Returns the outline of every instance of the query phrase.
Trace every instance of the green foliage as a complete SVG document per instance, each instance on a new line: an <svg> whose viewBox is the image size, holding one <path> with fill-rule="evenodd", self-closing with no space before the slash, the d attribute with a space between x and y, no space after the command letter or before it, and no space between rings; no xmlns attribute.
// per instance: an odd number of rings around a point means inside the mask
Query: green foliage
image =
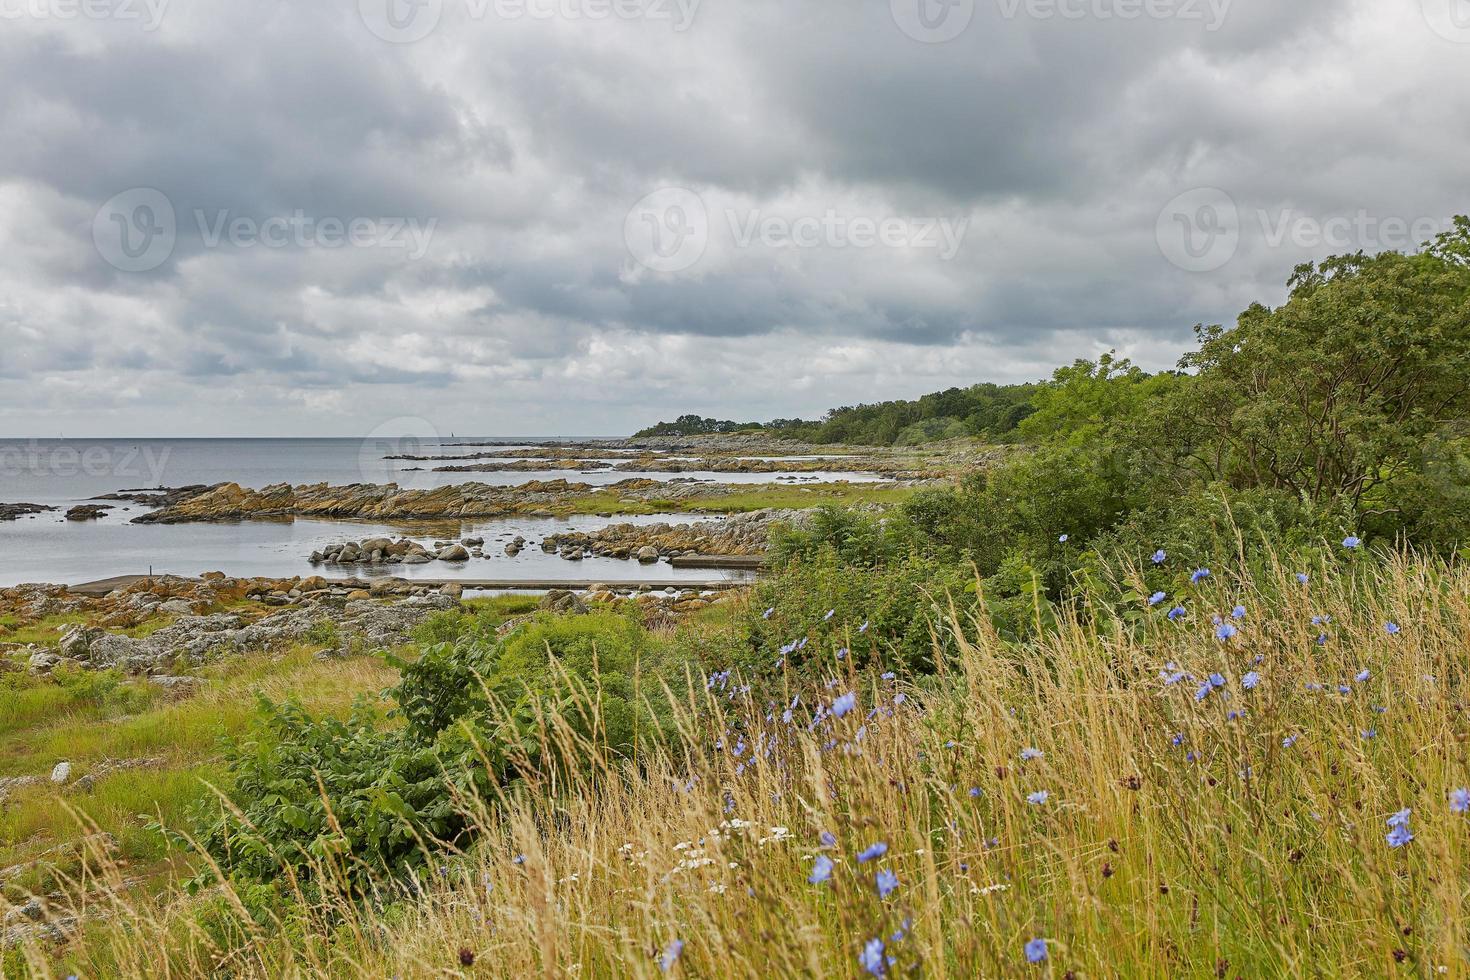
<svg viewBox="0 0 1470 980"><path fill-rule="evenodd" d="M909 445L964 436L981 438L996 442L1013 441L1018 424L1030 413L1034 385L998 385L987 383L923 395L914 401L898 400L831 409L820 423L771 423L782 435L818 443L846 443L858 445Z"/></svg>
<svg viewBox="0 0 1470 980"><path fill-rule="evenodd" d="M252 737L226 748L231 794L241 812L211 804L200 812L205 847L230 877L267 884L288 868L308 882L328 866L362 889L407 875L438 847L463 843L474 807L529 774L587 763L587 759L541 737L541 718L554 716L610 757L635 756L641 742L664 738L671 725L658 678L664 660L637 622L608 612L575 617L536 616L503 638L491 639L467 629L456 642L428 645L413 660L388 655L402 677L387 693L393 727L371 703L362 700L346 720L314 715L296 705L259 699L260 720Z"/></svg>
<svg viewBox="0 0 1470 980"><path fill-rule="evenodd" d="M1452 258L1470 248L1470 227L1462 221L1458 231L1442 237L1433 251L1418 255L1339 256L1295 270L1288 302L1274 311L1258 304L1245 311L1234 328L1198 327L1199 348L1182 362L1198 375L1158 404L1140 428L1141 442L1170 486L1206 482L1286 492L1319 505L1341 498L1363 517L1364 528L1377 535L1407 534L1411 539L1439 547L1453 543L1437 537L1464 524L1463 500L1457 493L1428 493L1447 459L1463 454L1464 423L1470 407L1470 267Z"/></svg>
<svg viewBox="0 0 1470 980"><path fill-rule="evenodd" d="M1139 414L1148 403L1183 382L1176 374L1148 375L1125 358L1118 358L1111 352L1101 356L1097 362L1082 360L1056 370L1051 381L1038 387L1030 399L1035 411L1019 425L1019 435L1030 443L1057 442L1075 446L1110 436L1116 427Z"/></svg>
<svg viewBox="0 0 1470 980"><path fill-rule="evenodd" d="M777 419L765 424L720 421L689 415L642 430L635 436L703 434L762 429L783 437L824 444L841 443L876 446L911 445L963 437L981 438L996 442L1014 441L1017 426L1032 411L1029 399L1035 385L998 385L987 383L927 394L915 400L896 400L830 409L819 423L793 419Z"/></svg>
<svg viewBox="0 0 1470 980"><path fill-rule="evenodd" d="M745 620L737 625L744 658L717 666L768 672L782 655L781 648L806 637L807 645L785 657L784 669L802 671L829 663L837 648L849 648L853 667L878 666L924 674L934 670L935 627L946 613L951 595L963 605L974 578L966 567L916 553L907 553L883 565L854 566L845 562L835 549L828 547L794 561L756 587ZM949 639L940 631L939 650L947 652ZM858 632L865 621L868 630Z"/></svg>
<svg viewBox="0 0 1470 980"><path fill-rule="evenodd" d="M768 557L772 564L780 566L799 560L809 560L825 550L830 550L846 564L869 566L883 563L921 546L922 541L901 514L888 515L834 507L829 505L815 509L804 526L799 528L780 523L771 529L768 540Z"/></svg>
<svg viewBox="0 0 1470 980"><path fill-rule="evenodd" d="M719 434L735 432L750 429L762 429L761 424L752 422L741 423L727 420L718 420L689 414L681 416L672 422L661 422L635 433L634 438L657 436L683 436L703 434Z"/></svg>

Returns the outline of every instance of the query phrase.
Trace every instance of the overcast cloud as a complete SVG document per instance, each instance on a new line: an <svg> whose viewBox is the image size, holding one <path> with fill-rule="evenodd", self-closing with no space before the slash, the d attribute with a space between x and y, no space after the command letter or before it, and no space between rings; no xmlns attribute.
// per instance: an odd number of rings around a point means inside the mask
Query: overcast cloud
<svg viewBox="0 0 1470 980"><path fill-rule="evenodd" d="M765 419L977 382L1035 380L1059 363L1116 348L1152 370L1172 366L1199 322L1230 322L1250 301L1279 302L1293 265L1332 252L1413 247L1465 210L1470 136L1470 3L1465 0L249 0L0 0L0 436L363 434L408 416L459 434L619 433L684 412Z"/></svg>

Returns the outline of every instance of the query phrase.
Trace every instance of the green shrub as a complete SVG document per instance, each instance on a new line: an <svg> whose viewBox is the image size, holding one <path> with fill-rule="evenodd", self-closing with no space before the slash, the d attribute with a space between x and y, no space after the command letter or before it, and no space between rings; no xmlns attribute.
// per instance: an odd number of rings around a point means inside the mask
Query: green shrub
<svg viewBox="0 0 1470 980"><path fill-rule="evenodd" d="M226 749L231 794L241 813L211 804L199 813L203 845L227 873L244 881L272 882L288 867L309 883L327 866L361 889L410 874L437 846L463 844L472 810L529 773L591 763L566 743L543 740L544 717L557 717L606 759L636 755L641 743L661 740L672 728L659 677L664 663L638 622L609 612L580 616L538 615L499 640L465 632L459 642L428 645L413 659L388 656L401 672L400 682L386 693L392 727L377 707L362 700L345 721L311 715L298 706L259 699L260 719L251 737Z"/></svg>
<svg viewBox="0 0 1470 980"><path fill-rule="evenodd" d="M804 670L815 663L828 664L838 648L849 647L854 665L927 672L934 670L934 637L931 627L947 611L949 596L957 596L962 606L973 587L972 572L957 564L912 553L882 565L852 566L830 547L792 563L756 586L746 618L740 625L741 646L724 667L734 666L757 671L769 671L782 656L781 648L806 637L807 645L784 656L789 669Z"/></svg>

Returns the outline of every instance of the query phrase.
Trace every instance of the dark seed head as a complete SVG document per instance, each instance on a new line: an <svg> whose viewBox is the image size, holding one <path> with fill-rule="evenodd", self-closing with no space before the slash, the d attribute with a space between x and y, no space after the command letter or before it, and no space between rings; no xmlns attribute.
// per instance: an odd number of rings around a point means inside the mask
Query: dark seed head
<svg viewBox="0 0 1470 980"><path fill-rule="evenodd" d="M1395 949L1392 955L1396 963L1403 963L1408 957L1408 952L1402 949Z"/></svg>
<svg viewBox="0 0 1470 980"><path fill-rule="evenodd" d="M458 955L459 961L463 966L468 967L473 966L475 959L475 953L467 947L463 947L459 951Z"/></svg>
<svg viewBox="0 0 1470 980"><path fill-rule="evenodd" d="M1101 873L1104 879L1111 878L1115 872L1111 864L1106 862L1104 863Z"/></svg>

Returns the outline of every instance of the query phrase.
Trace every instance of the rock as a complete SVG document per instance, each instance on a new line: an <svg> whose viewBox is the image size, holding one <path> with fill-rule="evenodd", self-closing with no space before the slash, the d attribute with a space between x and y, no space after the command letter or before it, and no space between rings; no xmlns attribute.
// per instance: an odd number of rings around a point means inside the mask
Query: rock
<svg viewBox="0 0 1470 980"><path fill-rule="evenodd" d="M49 673L62 659L46 651L38 651L30 656L28 664L30 670L37 673Z"/></svg>
<svg viewBox="0 0 1470 980"><path fill-rule="evenodd" d="M393 547L393 543L391 539L385 538L370 538L361 542L359 549L363 552L371 554L372 552L379 551L386 552Z"/></svg>
<svg viewBox="0 0 1470 980"><path fill-rule="evenodd" d="M70 778L72 770L71 764L67 761L57 762L51 773L50 779L53 784L62 785L68 782Z"/></svg>
<svg viewBox="0 0 1470 980"><path fill-rule="evenodd" d="M521 546L517 544L514 541L507 544L504 549L505 554L510 557L515 557L521 552Z"/></svg>
<svg viewBox="0 0 1470 980"><path fill-rule="evenodd" d="M430 555L422 553L412 553L404 556L401 560L403 564L421 564L428 563L434 560Z"/></svg>
<svg viewBox="0 0 1470 980"><path fill-rule="evenodd" d="M657 548L651 545L647 545L640 548L637 553L637 558L640 563L648 564L657 562L660 556Z"/></svg>
<svg viewBox="0 0 1470 980"><path fill-rule="evenodd" d="M589 609L577 594L567 590L551 590L540 601L538 608L562 613L579 614L587 613Z"/></svg>
<svg viewBox="0 0 1470 980"><path fill-rule="evenodd" d="M456 600L461 600L463 593L463 586L457 583L449 583L440 587L439 592L440 594Z"/></svg>
<svg viewBox="0 0 1470 980"><path fill-rule="evenodd" d="M481 537L465 537L460 543L466 547L480 547L484 545L485 539Z"/></svg>
<svg viewBox="0 0 1470 980"><path fill-rule="evenodd" d="M162 603L158 607L158 611L165 614L178 616L183 615L192 615L194 610L191 604L187 601L183 599L171 599Z"/></svg>
<svg viewBox="0 0 1470 980"><path fill-rule="evenodd" d="M370 592L359 589L349 592L346 598L350 603L352 601L367 600L371 598Z"/></svg>
<svg viewBox="0 0 1470 980"><path fill-rule="evenodd" d="M394 578L373 579L369 586L369 594L374 597L383 597L405 592L411 589L411 584L402 579Z"/></svg>
<svg viewBox="0 0 1470 980"><path fill-rule="evenodd" d="M35 514L57 510L58 508L52 506L24 503L8 504L0 503L0 521L12 521L24 516L34 516Z"/></svg>
<svg viewBox="0 0 1470 980"><path fill-rule="evenodd" d="M438 552L437 558L442 561L468 561L471 556L464 546L457 544L453 544L444 548Z"/></svg>
<svg viewBox="0 0 1470 980"><path fill-rule="evenodd" d="M90 647L93 640L103 635L104 631L97 628L83 625L79 625L67 629L61 636L59 643L59 650L62 655L73 659L86 660L90 654Z"/></svg>
<svg viewBox="0 0 1470 980"><path fill-rule="evenodd" d="M114 508L110 505L77 505L66 512L65 519L71 521L79 521L94 520L106 516L106 512Z"/></svg>
<svg viewBox="0 0 1470 980"><path fill-rule="evenodd" d="M149 682L169 691L186 692L191 692L197 689L202 683L199 678L190 676L156 675L148 678Z"/></svg>

